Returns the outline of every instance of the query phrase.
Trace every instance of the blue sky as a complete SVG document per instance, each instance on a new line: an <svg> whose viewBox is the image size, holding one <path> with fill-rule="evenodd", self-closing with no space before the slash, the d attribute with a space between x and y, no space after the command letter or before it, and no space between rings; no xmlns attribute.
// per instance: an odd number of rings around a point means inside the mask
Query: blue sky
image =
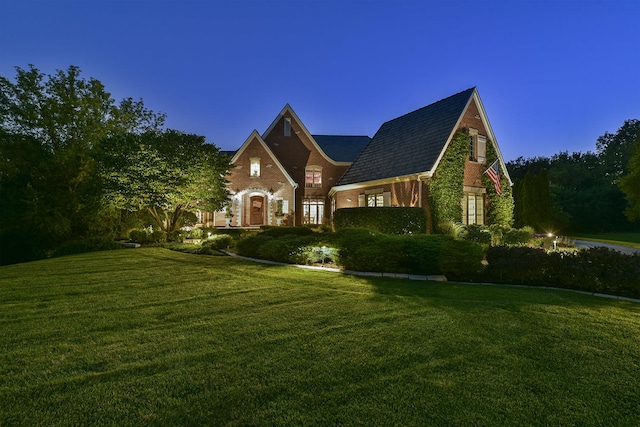
<svg viewBox="0 0 640 427"><path fill-rule="evenodd" d="M255 128L262 133L288 102L313 134L373 135L384 122L476 85L506 161L519 157L548 156L561 151L594 151L596 138L606 131L615 132L626 119L640 118L640 1L610 0L497 0L489 1L261 0L214 1L178 0L3 0L0 9L0 75L13 78L15 65L25 68L31 63L48 75L74 64L82 68L83 76L99 78L117 101L124 97L142 98L148 108L168 114L167 127L202 135L223 149L237 149Z"/></svg>

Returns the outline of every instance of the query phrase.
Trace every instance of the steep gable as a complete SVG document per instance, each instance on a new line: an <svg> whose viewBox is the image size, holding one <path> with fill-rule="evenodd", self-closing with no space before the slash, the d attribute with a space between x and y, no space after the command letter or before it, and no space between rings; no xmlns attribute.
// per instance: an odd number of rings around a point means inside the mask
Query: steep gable
<svg viewBox="0 0 640 427"><path fill-rule="evenodd" d="M231 164L236 164L243 158L243 154L249 150L252 145L257 145L258 152L263 153L273 162L284 177L292 186L297 187L296 183L282 165L278 159L264 141L257 131L255 129L240 148L236 151L231 160ZM233 175L237 170L232 170Z"/></svg>
<svg viewBox="0 0 640 427"><path fill-rule="evenodd" d="M383 124L370 142L337 183L338 186L427 172L433 170L457 126L463 113L475 92L475 87L464 91L392 120Z"/></svg>

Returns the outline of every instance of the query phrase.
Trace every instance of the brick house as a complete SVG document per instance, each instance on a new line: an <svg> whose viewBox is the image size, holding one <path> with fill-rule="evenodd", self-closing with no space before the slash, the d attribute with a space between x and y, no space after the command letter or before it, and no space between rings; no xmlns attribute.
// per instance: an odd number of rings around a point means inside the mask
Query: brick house
<svg viewBox="0 0 640 427"><path fill-rule="evenodd" d="M261 136L255 129L244 143L232 156L231 163L235 166L228 179L232 197L230 205L225 212L203 215L201 222L217 226L225 225L230 212L230 225L240 227L251 227L263 225L277 225L328 224L331 214L328 192L344 173L358 154L371 141L368 136L311 135L292 108L287 104Z"/></svg>
<svg viewBox="0 0 640 427"><path fill-rule="evenodd" d="M487 192L480 179L488 166L486 161L487 143L491 144L499 162L501 172L511 184L502 156L476 88L471 88L412 112L384 123L372 138L360 136L311 135L290 106L286 105L262 136L255 130L231 159L235 166L229 179L232 201L229 211L233 214L229 224L237 227L272 225L330 224L332 214L336 209L362 206L412 206L425 208L430 219L429 183L456 133L461 130L469 134L469 155L465 161L464 180L464 197L461 201L463 214L461 220L465 224L485 224ZM225 212L220 212L207 216L217 226L225 225Z"/></svg>

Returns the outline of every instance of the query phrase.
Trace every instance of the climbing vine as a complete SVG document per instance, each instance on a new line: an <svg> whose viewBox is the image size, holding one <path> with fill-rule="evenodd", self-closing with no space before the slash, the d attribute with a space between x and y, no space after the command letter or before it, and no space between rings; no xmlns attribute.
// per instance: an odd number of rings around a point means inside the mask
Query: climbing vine
<svg viewBox="0 0 640 427"><path fill-rule="evenodd" d="M464 196L463 183L464 178L465 162L469 152L469 133L460 131L455 134L444 155L434 175L430 181L429 188L431 206L433 219L432 224L436 232L440 232L443 225L448 222L459 222L462 216L462 210L461 201Z"/></svg>
<svg viewBox="0 0 640 427"><path fill-rule="evenodd" d="M500 169L500 174L502 190L502 194L498 195L492 182L486 174L482 174L482 182L487 191L487 225L497 224L508 227L513 226L513 221L514 203L512 189L501 164ZM492 141L488 140L486 146L486 153L487 167L491 165L496 161L498 157Z"/></svg>

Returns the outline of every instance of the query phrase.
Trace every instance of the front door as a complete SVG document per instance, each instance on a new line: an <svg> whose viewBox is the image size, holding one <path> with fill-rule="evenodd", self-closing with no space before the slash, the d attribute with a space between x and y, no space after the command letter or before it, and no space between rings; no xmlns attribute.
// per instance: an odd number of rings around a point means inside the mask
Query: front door
<svg viewBox="0 0 640 427"><path fill-rule="evenodd" d="M252 196L250 199L250 225L264 225L264 196Z"/></svg>

